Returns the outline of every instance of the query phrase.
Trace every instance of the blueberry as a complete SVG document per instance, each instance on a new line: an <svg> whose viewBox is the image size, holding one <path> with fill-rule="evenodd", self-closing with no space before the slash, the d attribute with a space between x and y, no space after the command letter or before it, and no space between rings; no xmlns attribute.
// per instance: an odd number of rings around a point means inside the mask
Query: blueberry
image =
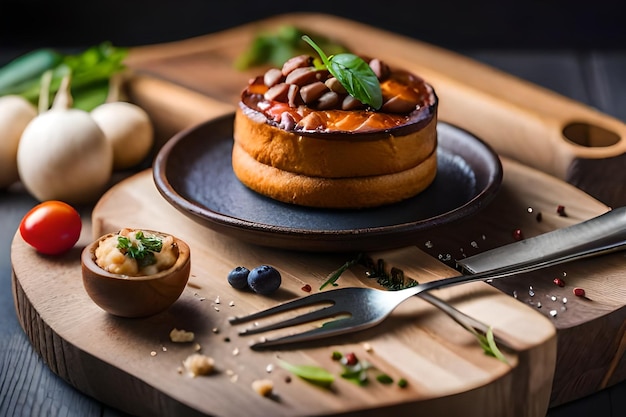
<svg viewBox="0 0 626 417"><path fill-rule="evenodd" d="M248 287L248 276L250 272L247 267L238 266L232 270L228 275L227 279L229 284L233 287L237 289L244 289Z"/></svg>
<svg viewBox="0 0 626 417"><path fill-rule="evenodd" d="M255 292L264 295L271 294L279 288L281 284L281 276L278 270L271 266L265 265L261 265L251 270L247 278L248 286Z"/></svg>

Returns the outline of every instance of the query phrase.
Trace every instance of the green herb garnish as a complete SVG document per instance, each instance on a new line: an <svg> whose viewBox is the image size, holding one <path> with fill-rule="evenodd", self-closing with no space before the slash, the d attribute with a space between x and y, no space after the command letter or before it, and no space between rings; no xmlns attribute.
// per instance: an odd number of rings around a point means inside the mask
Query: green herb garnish
<svg viewBox="0 0 626 417"><path fill-rule="evenodd" d="M118 243L117 247L121 252L137 261L140 267L144 267L156 263L155 254L162 250L162 241L159 237L153 236L147 236L141 231L137 231L135 235L135 241L125 236L118 236Z"/></svg>
<svg viewBox="0 0 626 417"><path fill-rule="evenodd" d="M394 382L393 378L387 374L381 373L383 374L378 374L376 377L377 381L383 384L387 384L385 385L391 384Z"/></svg>
<svg viewBox="0 0 626 417"><path fill-rule="evenodd" d="M504 356L499 349L495 341L492 327L489 327L485 335L479 333L470 329L471 332L475 334L483 350L487 355L492 356L496 358L504 363L508 364L508 362Z"/></svg>
<svg viewBox="0 0 626 417"><path fill-rule="evenodd" d="M363 103L377 110L382 106L383 102L382 92L379 81L376 75L367 63L361 58L356 55L349 53L340 53L336 55L327 56L317 44L309 36L305 35L301 38L314 48L319 55L325 68L339 81L349 94Z"/></svg>
<svg viewBox="0 0 626 417"><path fill-rule="evenodd" d="M330 285L337 286L336 282L340 277L343 273L351 267L360 262L361 262L362 254L358 254L356 258L348 261L336 270L329 274L325 282L320 286L320 290L324 289L326 286Z"/></svg>
<svg viewBox="0 0 626 417"><path fill-rule="evenodd" d="M343 372L341 374L342 378L355 384L360 386L364 386L368 384L369 380L367 370L370 368L359 366L349 367L345 367Z"/></svg>
<svg viewBox="0 0 626 417"><path fill-rule="evenodd" d="M334 381L334 377L333 374L321 367L310 365L297 365L291 364L283 360L279 359L278 360L279 365L284 369L290 372L304 380L311 383L328 389Z"/></svg>

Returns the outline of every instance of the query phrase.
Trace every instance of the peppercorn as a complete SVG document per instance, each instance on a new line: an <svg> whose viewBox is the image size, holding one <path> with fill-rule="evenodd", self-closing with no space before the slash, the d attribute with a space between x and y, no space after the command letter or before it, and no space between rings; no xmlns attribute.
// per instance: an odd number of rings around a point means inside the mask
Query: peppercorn
<svg viewBox="0 0 626 417"><path fill-rule="evenodd" d="M349 352L351 353L347 353L344 358L345 362L345 365L350 366L356 365L358 362L358 360L356 356L353 352Z"/></svg>

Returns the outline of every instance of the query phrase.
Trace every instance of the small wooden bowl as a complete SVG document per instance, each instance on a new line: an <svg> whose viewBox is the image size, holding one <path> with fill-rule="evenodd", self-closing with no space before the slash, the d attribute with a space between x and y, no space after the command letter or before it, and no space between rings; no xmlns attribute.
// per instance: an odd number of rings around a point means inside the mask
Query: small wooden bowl
<svg viewBox="0 0 626 417"><path fill-rule="evenodd" d="M150 316L166 310L180 297L188 281L190 272L190 247L183 241L174 236L174 242L178 245L179 253L176 263L170 268L153 275L137 276L128 276L107 272L95 263L95 251L101 241L117 234L111 233L102 236L83 249L81 259L83 283L87 293L94 302L104 310L113 315L132 318ZM145 230L158 235L162 233Z"/></svg>

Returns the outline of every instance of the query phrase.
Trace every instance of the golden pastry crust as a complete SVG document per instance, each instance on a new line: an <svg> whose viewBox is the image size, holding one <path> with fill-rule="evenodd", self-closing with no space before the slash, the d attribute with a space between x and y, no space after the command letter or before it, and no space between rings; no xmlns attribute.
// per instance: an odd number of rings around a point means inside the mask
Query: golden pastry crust
<svg viewBox="0 0 626 417"><path fill-rule="evenodd" d="M309 135L305 132L289 131L270 124L263 115L240 103L236 111L234 126L234 139L246 152L261 163L283 170L304 175L331 178L342 178L391 174L409 169L419 164L431 155L437 146L436 116L424 122L422 128L403 135L397 135L392 132L379 134L377 138L368 138L358 134L352 135L346 134L341 138L331 135Z"/></svg>
<svg viewBox="0 0 626 417"><path fill-rule="evenodd" d="M335 178L312 177L282 170L259 162L235 143L233 148L232 163L235 174L244 185L261 194L282 202L312 207L348 209L374 207L397 202L413 197L428 187L436 177L437 159L436 152L432 152L427 158L415 167L397 173L365 177Z"/></svg>

